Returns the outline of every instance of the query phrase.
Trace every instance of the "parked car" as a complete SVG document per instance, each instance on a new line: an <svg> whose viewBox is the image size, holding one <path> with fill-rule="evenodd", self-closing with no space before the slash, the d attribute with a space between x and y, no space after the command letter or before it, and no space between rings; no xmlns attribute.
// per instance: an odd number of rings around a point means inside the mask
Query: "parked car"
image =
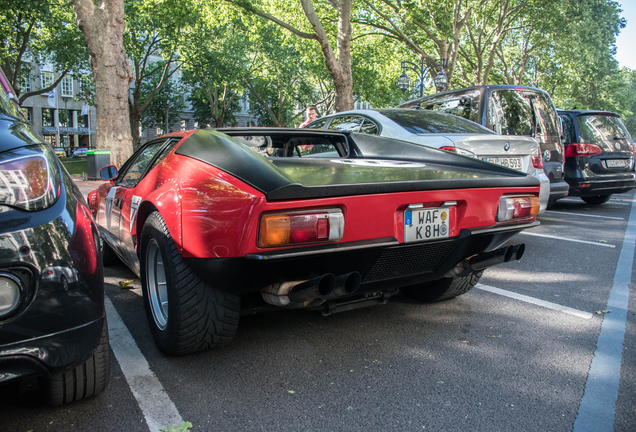
<svg viewBox="0 0 636 432"><path fill-rule="evenodd" d="M55 147L54 150L56 156L61 159L62 158L66 158L66 152L64 148L60 147Z"/></svg>
<svg viewBox="0 0 636 432"><path fill-rule="evenodd" d="M578 196L588 204L597 205L607 202L613 194L626 192L636 187L636 180L634 167L636 158L636 149L629 133L618 114L610 112L586 110L557 110L563 122L565 150L565 178L570 188L568 193L572 196Z"/></svg>
<svg viewBox="0 0 636 432"><path fill-rule="evenodd" d="M88 196L103 241L105 262L112 262L113 253L140 276L147 319L156 344L166 354L179 355L227 344L234 338L241 314L279 308L309 308L326 314L384 302L400 289L408 296L424 301L438 301L461 295L474 287L486 267L522 256L524 246L501 246L521 230L534 226L539 207L539 181L532 176L471 158L381 137L343 132L306 129L239 128L235 129L183 131L154 139L142 146L118 171L113 165L102 168L99 174L108 181Z"/></svg>
<svg viewBox="0 0 636 432"><path fill-rule="evenodd" d="M99 394L106 387L109 377L109 344L104 305L104 283L98 232L86 202L49 145L39 140L28 122L19 113L13 90L0 69L0 385L14 386L14 390L25 389L38 389L45 401L54 404L66 403Z"/></svg>
<svg viewBox="0 0 636 432"><path fill-rule="evenodd" d="M561 139L560 123L553 103L548 93L543 90L530 87L507 85L488 85L454 90L421 98L404 103L399 108L434 110L456 115L476 122L502 135L510 135L529 136L535 138L541 147L544 169L550 181L550 195L549 206L568 194L569 187L565 180L563 169L564 159L564 149Z"/></svg>
<svg viewBox="0 0 636 432"><path fill-rule="evenodd" d="M86 157L87 149L86 147L80 147L73 150L73 157L76 158L81 158Z"/></svg>
<svg viewBox="0 0 636 432"><path fill-rule="evenodd" d="M534 176L541 181L541 191L540 196L541 212L546 209L550 195L550 182L543 169L543 163L539 145L533 138L502 136L472 121L448 114L422 110L383 109L345 111L322 117L306 126L314 129L318 128L356 132L393 138L474 157L509 168L518 170Z"/></svg>

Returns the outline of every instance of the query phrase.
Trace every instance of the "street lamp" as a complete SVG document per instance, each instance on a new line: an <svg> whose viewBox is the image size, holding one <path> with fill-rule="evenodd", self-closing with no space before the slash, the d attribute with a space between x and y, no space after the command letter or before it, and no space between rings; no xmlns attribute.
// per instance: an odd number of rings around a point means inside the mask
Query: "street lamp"
<svg viewBox="0 0 636 432"><path fill-rule="evenodd" d="M445 58L438 59L432 63L427 63L422 57L420 65L407 61L402 61L401 66L403 70L397 81L398 87L404 94L410 87L410 80L406 72L407 68L417 74L420 89L419 94L422 98L426 79L432 69L441 68L433 81L438 93L441 92L448 84L448 79L444 71L444 67L446 62Z"/></svg>

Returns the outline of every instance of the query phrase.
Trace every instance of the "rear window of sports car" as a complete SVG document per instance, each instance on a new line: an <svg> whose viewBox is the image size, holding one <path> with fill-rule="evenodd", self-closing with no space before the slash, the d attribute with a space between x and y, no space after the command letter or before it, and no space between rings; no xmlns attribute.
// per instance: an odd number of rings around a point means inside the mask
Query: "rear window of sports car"
<svg viewBox="0 0 636 432"><path fill-rule="evenodd" d="M403 110L378 111L383 115L392 120L410 133L417 134L444 133L490 134L494 134L490 130L476 123L453 115L421 110Z"/></svg>

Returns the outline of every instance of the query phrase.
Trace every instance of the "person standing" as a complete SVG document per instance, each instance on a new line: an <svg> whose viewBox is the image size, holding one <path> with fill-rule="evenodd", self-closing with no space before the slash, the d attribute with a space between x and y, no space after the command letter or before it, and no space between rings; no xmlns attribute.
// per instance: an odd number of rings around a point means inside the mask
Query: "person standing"
<svg viewBox="0 0 636 432"><path fill-rule="evenodd" d="M303 128L318 117L317 110L315 106L309 106L306 108L305 115L305 121L300 124L298 128Z"/></svg>

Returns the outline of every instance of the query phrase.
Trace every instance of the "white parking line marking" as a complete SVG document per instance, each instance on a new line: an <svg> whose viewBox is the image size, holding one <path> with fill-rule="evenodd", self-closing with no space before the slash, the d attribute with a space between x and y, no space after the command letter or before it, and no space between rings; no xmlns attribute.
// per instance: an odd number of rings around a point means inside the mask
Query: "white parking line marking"
<svg viewBox="0 0 636 432"><path fill-rule="evenodd" d="M162 428L179 425L183 421L176 407L170 399L157 378L151 370L147 361L139 349L132 336L109 299L105 297L105 305L108 321L110 345L132 392L138 403L144 415L148 427L151 432L158 432Z"/></svg>
<svg viewBox="0 0 636 432"><path fill-rule="evenodd" d="M591 319L594 315L591 313L582 311L546 301L505 290L481 284L478 284L474 287L489 292L518 300L547 308L559 311L585 319Z"/></svg>
<svg viewBox="0 0 636 432"><path fill-rule="evenodd" d="M631 199L627 200L619 199L623 202L617 202L614 200L610 200L605 204L625 205L631 205L628 203L632 203ZM584 203L578 198L562 198L564 199L559 199L559 201L574 202L578 202L582 204Z"/></svg>
<svg viewBox="0 0 636 432"><path fill-rule="evenodd" d="M573 242L588 244L605 247L613 248L617 247L614 245L609 244L589 241L574 239L561 237L550 235L536 233L526 232L521 232L520 235L528 235L548 238Z"/></svg>
<svg viewBox="0 0 636 432"><path fill-rule="evenodd" d="M613 281L606 308L612 312L604 316L587 379L584 392L573 428L573 432L585 432L589 431L610 432L614 431L616 404L619 389L622 357L626 326L630 289L634 264L634 252L636 245L636 206L632 205Z"/></svg>
<svg viewBox="0 0 636 432"><path fill-rule="evenodd" d="M549 211L549 210L545 212L547 213L551 213L560 214L571 215L587 217L599 218L617 220L624 220L624 218L620 217L615 217L605 216L595 215L576 213L569 212L555 211Z"/></svg>

